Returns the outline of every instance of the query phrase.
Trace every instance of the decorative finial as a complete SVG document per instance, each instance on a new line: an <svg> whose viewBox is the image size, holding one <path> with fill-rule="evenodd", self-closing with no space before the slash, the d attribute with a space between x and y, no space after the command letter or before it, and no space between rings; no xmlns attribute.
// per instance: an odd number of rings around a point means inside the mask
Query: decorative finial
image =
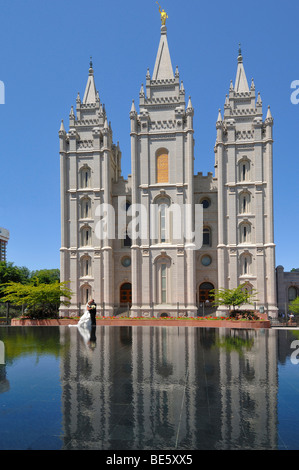
<svg viewBox="0 0 299 470"><path fill-rule="evenodd" d="M242 56L241 43L239 43L238 58L238 62L242 62L243 58Z"/></svg>
<svg viewBox="0 0 299 470"><path fill-rule="evenodd" d="M92 58L90 55L90 65L89 72L92 76L93 72L93 67Z"/></svg>

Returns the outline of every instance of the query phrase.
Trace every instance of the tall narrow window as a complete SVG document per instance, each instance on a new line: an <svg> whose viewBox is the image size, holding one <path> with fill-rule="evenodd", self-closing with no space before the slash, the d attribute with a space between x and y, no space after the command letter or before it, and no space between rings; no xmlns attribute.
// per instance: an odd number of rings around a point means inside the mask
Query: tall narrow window
<svg viewBox="0 0 299 470"><path fill-rule="evenodd" d="M81 218L90 218L91 216L91 202L89 198L83 198L81 201Z"/></svg>
<svg viewBox="0 0 299 470"><path fill-rule="evenodd" d="M91 293L92 291L90 286L88 285L84 285L81 289L81 301L84 305L85 304L90 300L91 300Z"/></svg>
<svg viewBox="0 0 299 470"><path fill-rule="evenodd" d="M88 227L84 227L81 232L81 246L84 246L91 245L91 229Z"/></svg>
<svg viewBox="0 0 299 470"><path fill-rule="evenodd" d="M161 303L166 303L167 301L167 265L163 263L162 265L161 263Z"/></svg>
<svg viewBox="0 0 299 470"><path fill-rule="evenodd" d="M239 199L240 203L240 213L249 213L250 209L250 194L246 192L242 192Z"/></svg>
<svg viewBox="0 0 299 470"><path fill-rule="evenodd" d="M153 206L154 210L153 214L154 220L152 227L152 232L151 234L154 238L154 243L169 243L171 239L172 229L172 215L170 209L171 202L167 195L155 199Z"/></svg>
<svg viewBox="0 0 299 470"><path fill-rule="evenodd" d="M132 243L132 241L128 233L128 229L126 227L125 238L123 240L123 247L131 247Z"/></svg>
<svg viewBox="0 0 299 470"><path fill-rule="evenodd" d="M246 256L244 259L244 274L248 274L248 260Z"/></svg>
<svg viewBox="0 0 299 470"><path fill-rule="evenodd" d="M249 176L250 172L250 163L247 159L246 157L239 162L239 181L242 182L248 181L250 178Z"/></svg>
<svg viewBox="0 0 299 470"><path fill-rule="evenodd" d="M244 255L242 258L241 267L241 271L242 275L248 275L250 274L251 266L251 256L249 255Z"/></svg>
<svg viewBox="0 0 299 470"><path fill-rule="evenodd" d="M166 149L161 149L157 152L156 163L156 179L157 183L168 183L169 179L168 157L168 153Z"/></svg>
<svg viewBox="0 0 299 470"><path fill-rule="evenodd" d="M166 204L162 204L159 206L160 214L160 239L161 243L166 242L166 216L167 206Z"/></svg>
<svg viewBox="0 0 299 470"><path fill-rule="evenodd" d="M242 223L240 226L240 243L250 243L250 239L251 229L250 225L246 223Z"/></svg>
<svg viewBox="0 0 299 470"><path fill-rule="evenodd" d="M86 188L90 187L90 181L91 171L89 167L85 166L80 170L80 187L82 188Z"/></svg>
<svg viewBox="0 0 299 470"><path fill-rule="evenodd" d="M205 227L203 230L203 240L202 245L205 246L211 246L211 231L209 227Z"/></svg>
<svg viewBox="0 0 299 470"><path fill-rule="evenodd" d="M87 276L91 276L91 258L86 256L81 259L81 276L85 277Z"/></svg>

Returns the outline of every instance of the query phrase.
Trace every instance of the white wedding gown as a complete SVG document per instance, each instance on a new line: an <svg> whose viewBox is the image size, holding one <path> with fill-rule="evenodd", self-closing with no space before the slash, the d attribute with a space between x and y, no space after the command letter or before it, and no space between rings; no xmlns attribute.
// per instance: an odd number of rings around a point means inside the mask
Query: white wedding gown
<svg viewBox="0 0 299 470"><path fill-rule="evenodd" d="M89 311L87 310L87 306L86 306L84 314L80 317L79 322L75 325L68 325L70 326L74 326L76 327L90 329L91 327L91 319Z"/></svg>

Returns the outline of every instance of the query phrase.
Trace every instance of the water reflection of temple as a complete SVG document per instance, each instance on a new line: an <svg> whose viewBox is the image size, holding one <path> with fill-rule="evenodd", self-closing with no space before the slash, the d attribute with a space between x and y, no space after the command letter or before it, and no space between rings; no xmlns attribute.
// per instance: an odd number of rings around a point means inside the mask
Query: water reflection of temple
<svg viewBox="0 0 299 470"><path fill-rule="evenodd" d="M271 330L263 331L190 328L178 327L97 327L95 348L74 328L61 328L61 341L70 341L71 346L61 363L62 403L63 409L63 448L68 449L190 449L275 448L277 440L276 422L277 418L277 356L275 336Z"/></svg>

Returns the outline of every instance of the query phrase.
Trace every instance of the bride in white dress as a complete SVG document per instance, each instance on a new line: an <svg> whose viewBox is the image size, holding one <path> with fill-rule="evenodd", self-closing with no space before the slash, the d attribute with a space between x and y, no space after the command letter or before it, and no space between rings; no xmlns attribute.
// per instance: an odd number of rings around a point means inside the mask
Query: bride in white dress
<svg viewBox="0 0 299 470"><path fill-rule="evenodd" d="M84 314L80 317L79 322L75 325L68 325L70 326L74 326L76 327L89 329L91 328L91 324L90 307L90 303L93 301L89 301L86 305Z"/></svg>

